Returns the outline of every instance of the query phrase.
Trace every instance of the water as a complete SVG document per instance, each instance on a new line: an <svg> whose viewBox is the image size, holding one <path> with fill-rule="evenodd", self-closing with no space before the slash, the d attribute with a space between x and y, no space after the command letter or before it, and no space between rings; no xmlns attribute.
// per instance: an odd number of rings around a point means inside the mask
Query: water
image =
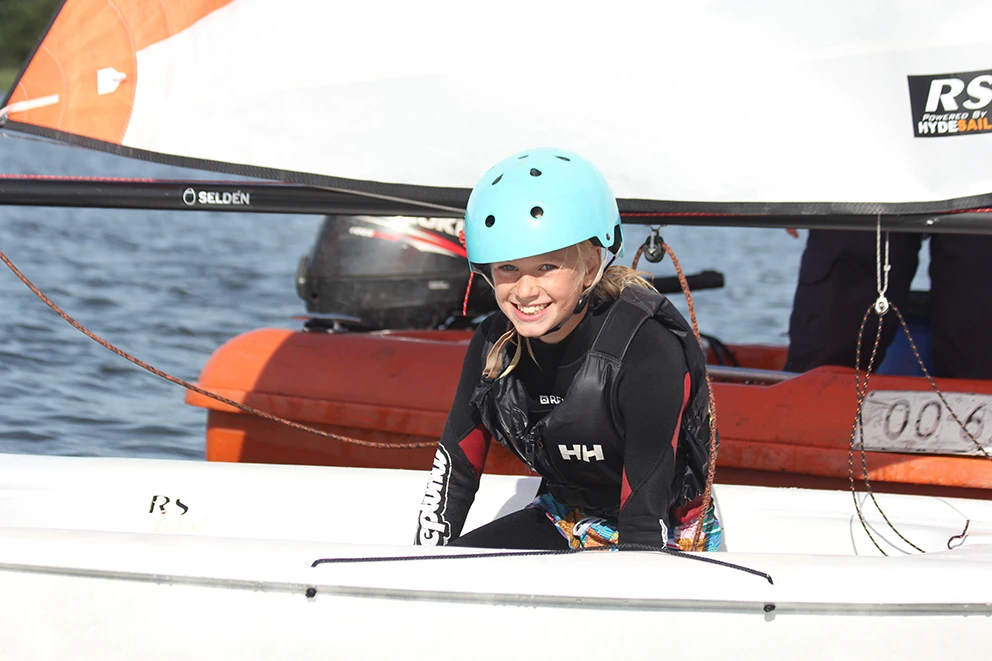
<svg viewBox="0 0 992 661"><path fill-rule="evenodd" d="M305 310L293 287L296 264L315 238L321 218L312 216L13 207L0 206L0 248L43 292L92 331L148 363L181 378L193 381L213 351L231 337L261 327L299 327L290 317ZM138 368L94 343L64 322L0 264L0 452L95 456L203 458L206 412L183 404L184 390ZM694 295L701 329L726 341L784 344L798 264L804 241L790 238L783 230L669 227L662 234L676 250L687 273L713 268L726 274L725 289L699 292ZM170 178L220 178L215 174L179 169L0 134L0 173ZM648 230L631 226L627 232L627 264ZM675 273L668 260L648 269L663 275Z"/></svg>
<svg viewBox="0 0 992 661"><path fill-rule="evenodd" d="M57 304L98 335L156 367L184 379L193 380L211 353L228 338L260 326L295 327L289 317L304 310L294 291L295 263L311 244L321 219L316 216L235 214L12 207L0 207L0 249ZM183 404L184 390L144 371L97 345L61 320L4 267L0 271L0 451L49 454L203 458L205 412ZM218 178L216 174L182 170L76 149L17 139L0 139L0 172L135 177L183 177Z"/></svg>

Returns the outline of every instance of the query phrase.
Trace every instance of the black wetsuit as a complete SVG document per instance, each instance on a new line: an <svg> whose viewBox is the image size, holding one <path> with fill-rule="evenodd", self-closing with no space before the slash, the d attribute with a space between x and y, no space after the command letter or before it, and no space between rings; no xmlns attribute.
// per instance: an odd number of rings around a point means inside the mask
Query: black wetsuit
<svg viewBox="0 0 992 661"><path fill-rule="evenodd" d="M620 543L662 544L678 486L675 451L688 395L688 373L686 357L680 338L661 324L649 319L633 334L617 373L613 401L618 409L612 417L622 423L622 446L565 443L546 448L556 468L537 466L546 483L565 481L605 491L618 521ZM443 432L418 531L417 544L452 543L476 546L516 548L566 548L566 542L542 511L530 509L511 514L458 539L476 492L491 437L472 401L480 382L486 338L505 329L506 318L498 312L483 323L468 347L459 386ZM524 347L521 360L513 374L526 391L527 421L532 427L568 400L571 386L614 302L590 310L577 328L558 345L532 341L536 364ZM590 420L578 420L578 424L595 426ZM614 424L599 419L596 424Z"/></svg>
<svg viewBox="0 0 992 661"><path fill-rule="evenodd" d="M868 307L877 299L876 272L876 237L874 232L811 230L802 259L789 330L790 344L786 370L803 371L827 364L854 366L859 326ZM934 235L930 239L930 321L934 372L938 377L992 379L992 347L987 338L992 319L992 236ZM889 261L891 265L887 298L903 311L907 306L911 282L917 269L921 234L891 233ZM877 331L877 315L871 314L863 335L861 368L866 368ZM890 312L884 320L877 367L899 328L898 320Z"/></svg>

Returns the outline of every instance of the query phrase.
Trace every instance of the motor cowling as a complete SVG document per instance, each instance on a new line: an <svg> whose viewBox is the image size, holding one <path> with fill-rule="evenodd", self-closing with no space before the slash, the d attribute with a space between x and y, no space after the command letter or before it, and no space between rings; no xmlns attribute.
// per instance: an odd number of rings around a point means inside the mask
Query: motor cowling
<svg viewBox="0 0 992 661"><path fill-rule="evenodd" d="M461 315L469 274L465 250L458 240L464 221L453 218L345 216L326 216L310 254L301 258L297 274L297 292L309 313L341 315L357 318L353 326L366 330L436 328ZM497 309L491 290L480 278L473 285L469 300L469 318Z"/></svg>

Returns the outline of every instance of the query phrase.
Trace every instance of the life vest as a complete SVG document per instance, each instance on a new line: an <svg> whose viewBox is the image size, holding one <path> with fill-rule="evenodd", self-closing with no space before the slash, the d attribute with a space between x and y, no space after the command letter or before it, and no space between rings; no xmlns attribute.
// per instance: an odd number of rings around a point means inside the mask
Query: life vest
<svg viewBox="0 0 992 661"><path fill-rule="evenodd" d="M483 378L473 393L472 403L479 411L483 423L495 439L543 477L548 491L560 502L615 516L619 509L623 461L624 434L615 399L618 374L630 342L644 322L660 323L679 338L690 376L690 394L680 425L672 506L668 512L675 515L674 525L687 518L687 508L702 496L706 481L709 450L709 394L705 376L705 357L685 319L664 295L639 287L627 287L611 305L562 402L538 422L530 425L528 393L513 372L496 381ZM482 352L482 364L510 321L499 312L489 326Z"/></svg>

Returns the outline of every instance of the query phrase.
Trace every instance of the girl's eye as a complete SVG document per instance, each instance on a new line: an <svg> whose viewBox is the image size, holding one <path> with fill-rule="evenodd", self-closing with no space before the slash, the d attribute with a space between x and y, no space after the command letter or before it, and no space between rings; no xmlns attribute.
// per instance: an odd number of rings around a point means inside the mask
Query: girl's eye
<svg viewBox="0 0 992 661"><path fill-rule="evenodd" d="M549 271L558 269L558 265L552 264L543 264L540 266L540 270L545 271Z"/></svg>
<svg viewBox="0 0 992 661"><path fill-rule="evenodd" d="M515 266L511 264L504 264L497 267L497 270L505 272L511 272L516 270Z"/></svg>

